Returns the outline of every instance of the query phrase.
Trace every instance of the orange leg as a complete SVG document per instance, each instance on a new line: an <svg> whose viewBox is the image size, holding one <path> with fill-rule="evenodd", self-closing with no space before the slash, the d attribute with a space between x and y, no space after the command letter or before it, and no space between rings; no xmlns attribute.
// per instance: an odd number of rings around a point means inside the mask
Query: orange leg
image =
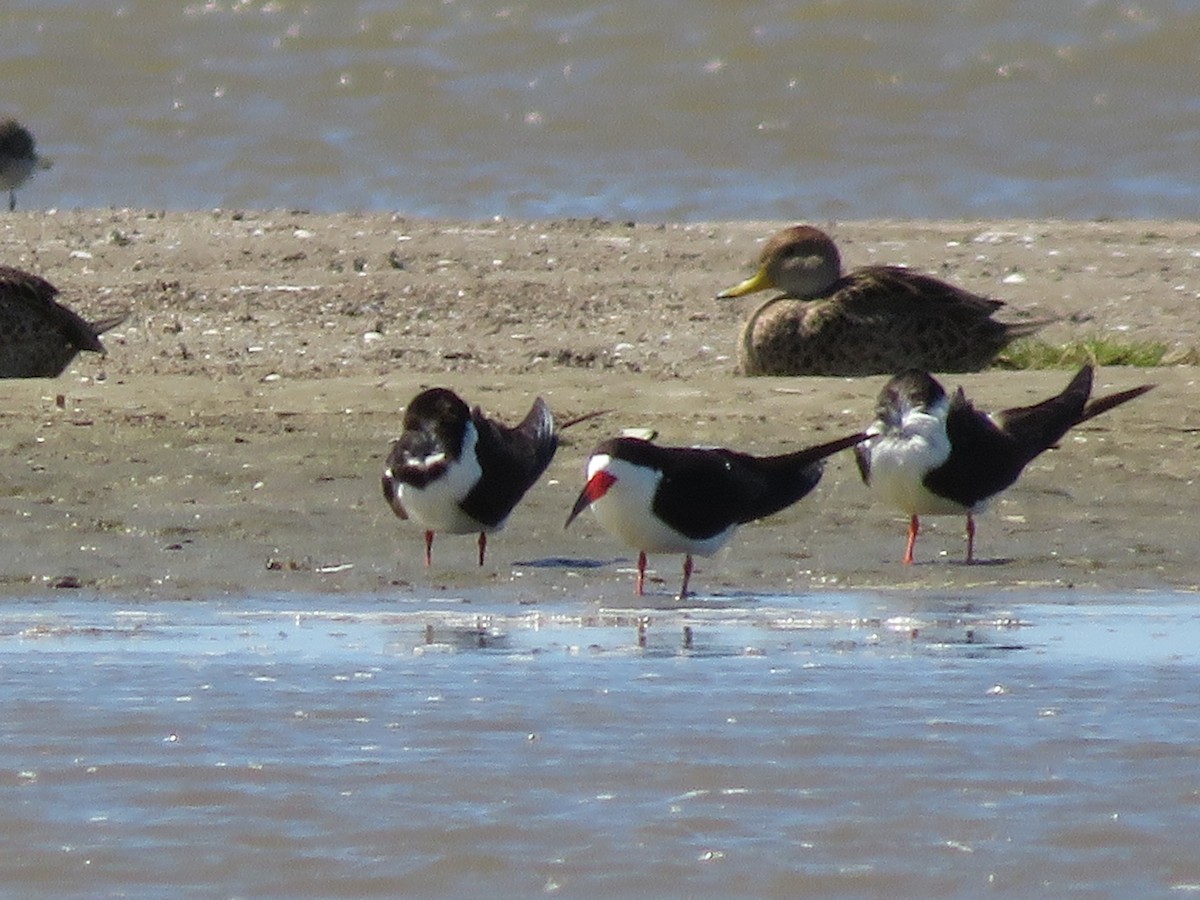
<svg viewBox="0 0 1200 900"><path fill-rule="evenodd" d="M969 564L974 562L974 542L976 529L972 514L968 513L966 529L967 537L967 549L966 562Z"/></svg>
<svg viewBox="0 0 1200 900"><path fill-rule="evenodd" d="M915 513L910 519L906 549L903 560L903 564L910 565L914 563L913 553L917 537L920 531L919 518Z"/></svg>
<svg viewBox="0 0 1200 900"><path fill-rule="evenodd" d="M425 564L427 568L431 566L432 562L432 548L434 537L434 531L428 530L424 532L425 546Z"/></svg>
<svg viewBox="0 0 1200 900"><path fill-rule="evenodd" d="M647 564L647 558L645 552L641 551L639 554L637 566L636 593L637 596L643 596L644 592L645 572Z"/></svg>
<svg viewBox="0 0 1200 900"><path fill-rule="evenodd" d="M682 600L686 599L688 586L693 569L693 559L691 555L687 553L683 567L683 579L678 599Z"/></svg>
<svg viewBox="0 0 1200 900"><path fill-rule="evenodd" d="M486 533L480 532L478 540L478 555L479 565L482 567L484 563L486 551L487 541Z"/></svg>

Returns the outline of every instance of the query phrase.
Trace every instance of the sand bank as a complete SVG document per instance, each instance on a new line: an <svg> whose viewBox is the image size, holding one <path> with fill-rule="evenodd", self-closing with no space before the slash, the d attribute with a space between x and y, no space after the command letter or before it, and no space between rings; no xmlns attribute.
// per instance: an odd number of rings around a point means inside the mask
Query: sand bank
<svg viewBox="0 0 1200 900"><path fill-rule="evenodd" d="M654 427L664 442L724 444L763 454L822 440L868 423L882 379L744 378L734 373L738 326L747 306L711 298L748 272L757 243L780 223L657 225L592 222L432 222L382 216L212 212L86 211L8 216L0 229L0 261L38 272L61 288L61 299L91 319L129 308L129 321L106 337L109 356L84 355L57 381L7 381L0 452L5 460L0 590L14 596L68 589L134 598L350 591L465 598L484 588L528 603L580 596L610 605L631 601L630 554L584 516L565 533L561 525L580 485L582 462L593 443L623 426ZM1195 367L1171 366L1152 370L1104 369L1097 391L1158 382L1152 394L1084 427L1036 462L980 523L978 553L991 564L963 566L962 520L932 519L913 568L900 566L905 522L869 500L848 455L833 460L818 491L787 512L742 530L727 552L699 564L693 585L701 592L797 592L824 588L1157 590L1200 586L1200 536L1192 521L1200 496L1194 475L1200 430ZM1200 226L1190 223L864 222L830 226L848 263L906 263L1008 301L1011 319L1061 317L1043 333L1051 342L1100 335L1164 341L1180 356L1200 342ZM434 383L450 386L502 417L518 417L539 393L565 418L603 406L616 412L570 430L549 472L494 540L483 571L472 565L473 539L447 536L436 541L433 570L425 571L417 528L394 519L379 495L379 471L406 399ZM1031 402L1060 389L1069 373L993 371L956 378L985 409ZM664 597L678 584L678 558L654 557Z"/></svg>

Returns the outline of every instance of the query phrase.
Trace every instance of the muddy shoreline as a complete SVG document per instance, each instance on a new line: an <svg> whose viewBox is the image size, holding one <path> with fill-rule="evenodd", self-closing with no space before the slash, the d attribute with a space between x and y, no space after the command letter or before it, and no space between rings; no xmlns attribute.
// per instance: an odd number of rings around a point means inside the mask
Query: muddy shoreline
<svg viewBox="0 0 1200 900"><path fill-rule="evenodd" d="M0 594L56 596L63 589L132 599L334 592L469 600L480 595L537 604L568 596L613 606L632 603L631 555L586 516L563 531L591 444L623 426L653 427L664 442L725 444L761 454L824 440L868 422L882 378L745 378L735 374L737 327L749 307L712 298L748 272L758 244L778 223L431 222L384 216L211 212L82 211L9 216L0 230L0 260L38 273L60 287L62 300L91 320L129 309L129 320L107 336L108 357L85 354L58 380L7 381L0 452L7 462L0 511L8 535L0 554ZM918 566L901 567L905 522L868 499L848 454L834 459L816 492L785 513L745 528L721 556L699 562L693 585L703 596L851 589L1127 592L1200 587L1200 538L1190 520L1200 496L1194 473L1200 438L1195 366L1148 369L1107 368L1097 374L1097 392L1157 382L1154 392L1080 429L1043 458L979 522L979 566L962 566L962 520L933 519L918 545ZM1007 301L1012 319L1060 317L1043 335L1050 341L1103 334L1166 342L1178 358L1200 343L1200 226L1190 223L861 222L830 226L848 264L906 263ZM426 572L417 528L394 519L379 495L379 472L404 404L418 389L444 383L503 418L517 418L540 393L563 418L604 406L617 412L569 431L549 472L490 545L488 566L473 566L473 538L442 536ZM992 372L951 378L987 409L1032 402L1061 388L1069 372ZM679 558L655 557L663 601L678 584Z"/></svg>

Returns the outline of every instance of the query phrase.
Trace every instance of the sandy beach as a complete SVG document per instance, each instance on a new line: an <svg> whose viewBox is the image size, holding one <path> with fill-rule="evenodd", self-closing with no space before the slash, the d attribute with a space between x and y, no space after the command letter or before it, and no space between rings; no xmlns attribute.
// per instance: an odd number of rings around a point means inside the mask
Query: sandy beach
<svg viewBox="0 0 1200 900"><path fill-rule="evenodd" d="M592 444L626 426L654 427L663 443L709 443L765 454L825 440L868 424L883 378L745 378L735 373L737 335L750 302L714 300L714 294L748 274L760 241L782 222L673 225L588 221L419 221L381 215L212 212L84 211L11 214L0 229L0 261L41 274L61 289L60 300L92 320L128 309L128 321L106 336L107 358L84 353L60 379L6 382L0 590L13 597L72 590L128 599L335 593L470 598L478 591L530 604L569 598L632 604L631 554L587 517L562 530ZM1156 382L1153 393L1073 432L1060 449L1042 456L978 524L981 565L965 566L962 519L933 518L917 546L918 566L901 566L905 523L894 511L872 504L847 453L834 459L815 493L779 516L745 527L723 554L699 562L692 586L703 595L859 588L1121 592L1198 588L1200 539L1190 519L1200 497L1194 471L1200 432L1194 365L1106 369L1098 373L1097 392ZM1190 361L1200 340L1200 224L1153 222L880 222L827 224L848 264L905 263L1007 301L1007 319L1060 317L1042 333L1048 342L1098 336L1167 342L1170 359ZM540 393L563 419L603 407L614 412L568 431L551 469L492 542L487 566L475 567L471 537L441 536L426 571L417 527L395 519L380 497L379 474L406 400L431 385L447 385L499 417L516 419ZM1031 403L1062 388L1068 371L993 372L950 378L988 409ZM680 559L654 556L655 590L666 601L678 584Z"/></svg>

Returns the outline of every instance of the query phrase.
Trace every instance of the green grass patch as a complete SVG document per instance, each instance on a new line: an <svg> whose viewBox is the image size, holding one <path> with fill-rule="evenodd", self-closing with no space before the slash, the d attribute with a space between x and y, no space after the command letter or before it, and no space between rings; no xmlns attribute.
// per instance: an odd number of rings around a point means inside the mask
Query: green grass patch
<svg viewBox="0 0 1200 900"><path fill-rule="evenodd" d="M1165 343L1150 341L1135 341L1098 337L1057 345L1034 338L1023 338L1011 344L995 363L995 367L1015 370L1026 369L1074 369L1091 362L1099 366L1155 367L1162 364L1168 349Z"/></svg>

